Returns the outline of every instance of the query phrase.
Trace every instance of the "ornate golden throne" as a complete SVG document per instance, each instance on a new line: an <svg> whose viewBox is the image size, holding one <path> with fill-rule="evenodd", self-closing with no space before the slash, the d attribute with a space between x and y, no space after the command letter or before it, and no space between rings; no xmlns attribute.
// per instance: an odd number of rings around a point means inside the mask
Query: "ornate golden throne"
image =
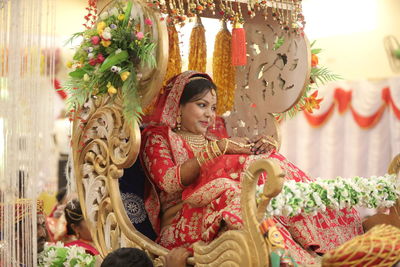
<svg viewBox="0 0 400 267"><path fill-rule="evenodd" d="M121 94L113 98L109 96L92 97L74 114L72 140L73 169L79 197L84 215L90 227L94 242L102 257L120 247L136 247L145 250L157 266L162 264L162 257L168 253L167 249L160 246L138 230L132 223L121 196L119 180L124 174L125 169L129 168L136 162L140 148L140 129L138 124L129 125L122 114L122 103ZM310 48L306 37L282 30L281 25L271 17L256 16L245 24L248 56L248 65L237 68L235 102L234 110L226 120L226 127L231 136L248 136L263 132L275 136L279 141L279 131L277 123L271 113L276 112L284 112L297 102L308 81L310 73ZM246 171L241 198L244 226L243 230L227 231L209 244L198 242L194 244L194 256L188 259L188 264L199 266L269 266L269 257L271 246L258 229L264 214L265 208L271 198L277 195L282 188L284 175L281 169L270 160L260 160L251 165ZM144 69L141 81L143 106L149 103L161 87L168 59L168 39L165 22L159 19L160 13L147 7L145 3L134 2L137 8L156 22L153 28L157 48L156 57L158 65L156 69ZM263 193L265 197L261 203L256 204L256 190L257 178L261 171L266 171L270 177ZM285 38L285 44L274 50L276 38ZM204 12L201 16L218 18L210 12ZM248 113L250 105L254 110ZM254 87L260 90L249 90ZM246 6L242 3L244 11Z"/></svg>

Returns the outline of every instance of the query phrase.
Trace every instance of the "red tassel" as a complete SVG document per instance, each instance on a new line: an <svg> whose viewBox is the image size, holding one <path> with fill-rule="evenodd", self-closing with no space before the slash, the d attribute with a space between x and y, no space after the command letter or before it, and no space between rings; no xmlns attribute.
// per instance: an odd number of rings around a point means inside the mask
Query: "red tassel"
<svg viewBox="0 0 400 267"><path fill-rule="evenodd" d="M246 47L246 40L245 31L242 24L236 22L232 31L232 62L233 66L243 66L247 64Z"/></svg>

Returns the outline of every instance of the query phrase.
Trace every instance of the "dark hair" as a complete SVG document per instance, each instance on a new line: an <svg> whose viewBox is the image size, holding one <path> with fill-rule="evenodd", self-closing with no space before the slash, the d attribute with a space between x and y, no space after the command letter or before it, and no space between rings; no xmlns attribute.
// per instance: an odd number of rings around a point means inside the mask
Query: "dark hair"
<svg viewBox="0 0 400 267"><path fill-rule="evenodd" d="M65 211L65 216L67 224L67 234L70 235L76 234L75 233L71 226L72 224L79 225L82 220L83 220L83 216L80 204L78 200L76 199L72 199L66 204Z"/></svg>
<svg viewBox="0 0 400 267"><path fill-rule="evenodd" d="M182 95L180 99L180 105L183 105L189 102L193 102L198 100L200 99L211 90L216 90L217 88L215 84L213 82L206 78L197 78L197 80L195 75L195 79L190 81L190 82L185 85ZM202 76L197 76L200 77Z"/></svg>
<svg viewBox="0 0 400 267"><path fill-rule="evenodd" d="M110 253L105 257L103 263L102 261L101 267L153 267L152 262L148 256L145 252L139 249L135 248L120 248Z"/></svg>
<svg viewBox="0 0 400 267"><path fill-rule="evenodd" d="M67 191L66 187L62 187L61 190L60 188L56 195L57 202L59 203L63 200L65 196Z"/></svg>

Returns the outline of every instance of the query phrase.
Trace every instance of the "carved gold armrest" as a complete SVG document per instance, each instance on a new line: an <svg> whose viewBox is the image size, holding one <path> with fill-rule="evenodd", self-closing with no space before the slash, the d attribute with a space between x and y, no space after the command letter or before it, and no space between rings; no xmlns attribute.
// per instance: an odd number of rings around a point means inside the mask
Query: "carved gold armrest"
<svg viewBox="0 0 400 267"><path fill-rule="evenodd" d="M269 260L270 246L265 242L262 234L259 229L260 220L256 215L261 212L262 207L257 207L256 200L256 188L259 175L265 171L268 173L268 180L265 185L263 193L265 197L261 205L266 206L271 198L279 194L282 188L284 174L278 165L271 160L260 159L253 162L245 172L244 178L242 182L241 203L241 209L244 226L242 230L231 230L226 232L209 244L198 242L194 244L194 259L197 266L269 266Z"/></svg>

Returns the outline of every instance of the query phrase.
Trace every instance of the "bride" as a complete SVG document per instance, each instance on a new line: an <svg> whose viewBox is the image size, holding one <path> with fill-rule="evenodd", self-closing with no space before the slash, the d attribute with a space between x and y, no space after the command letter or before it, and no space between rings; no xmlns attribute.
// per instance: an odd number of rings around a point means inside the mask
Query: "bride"
<svg viewBox="0 0 400 267"><path fill-rule="evenodd" d="M267 158L277 161L286 174L286 180L305 181L313 180L275 150L275 141L269 136L261 135L250 138L231 138L211 131L216 120L216 87L207 74L190 71L186 71L173 78L166 87L161 90L153 111L144 121L147 126L142 134L141 160L150 183L146 189L145 205L154 229L158 234L158 243L167 248L182 247L189 247L198 240L209 242L226 230L239 229L243 228L240 207L241 180L245 169L257 158ZM284 238L286 248L296 261L310 264L315 262L315 256L335 248L363 232L360 217L354 209L345 209L338 211L328 210L312 216L278 217L274 218L279 230ZM268 175L261 175L258 183L263 184Z"/></svg>

